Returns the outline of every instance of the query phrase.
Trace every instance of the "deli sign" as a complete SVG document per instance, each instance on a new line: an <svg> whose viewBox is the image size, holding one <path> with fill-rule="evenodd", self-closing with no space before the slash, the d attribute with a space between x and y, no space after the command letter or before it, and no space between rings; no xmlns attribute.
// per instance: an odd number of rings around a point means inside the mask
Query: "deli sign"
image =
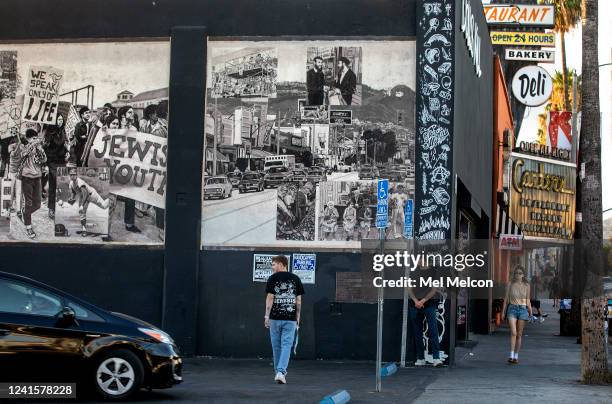
<svg viewBox="0 0 612 404"><path fill-rule="evenodd" d="M529 106L538 106L544 104L551 96L553 89L553 82L551 77L547 71L541 67L534 65L526 66L518 70L514 76L512 82L512 94L523 104Z"/></svg>
<svg viewBox="0 0 612 404"><path fill-rule="evenodd" d="M554 5L535 5L513 4L496 4L494 5L484 5L484 12L488 25L524 26L554 27Z"/></svg>

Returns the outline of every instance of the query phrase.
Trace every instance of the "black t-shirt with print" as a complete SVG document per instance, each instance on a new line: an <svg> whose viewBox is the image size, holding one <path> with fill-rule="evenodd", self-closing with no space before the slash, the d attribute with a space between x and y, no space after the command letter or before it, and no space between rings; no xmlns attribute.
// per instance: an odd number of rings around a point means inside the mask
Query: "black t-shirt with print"
<svg viewBox="0 0 612 404"><path fill-rule="evenodd" d="M283 320L296 321L296 304L297 296L304 295L304 289L301 280L297 275L284 271L275 273L268 278L266 289L266 293L274 295L273 303L270 314L270 319L275 320Z"/></svg>

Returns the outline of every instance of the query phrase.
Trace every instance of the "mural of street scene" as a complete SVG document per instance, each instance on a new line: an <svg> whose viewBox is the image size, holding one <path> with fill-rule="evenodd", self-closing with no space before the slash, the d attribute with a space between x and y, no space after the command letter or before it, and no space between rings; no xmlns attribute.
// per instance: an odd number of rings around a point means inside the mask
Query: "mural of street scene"
<svg viewBox="0 0 612 404"><path fill-rule="evenodd" d="M1 200L0 239L21 241L91 243L115 242L154 244L164 241L165 174L168 125L168 89L170 54L169 42L132 42L110 43L90 43L1 45L0 50L2 73L0 80L0 161Z"/></svg>
<svg viewBox="0 0 612 404"><path fill-rule="evenodd" d="M307 245L315 247L358 248L362 235L369 238L370 232L362 231L360 218L350 236L340 234L324 237L319 222L322 211L317 204L323 183L344 182L361 189L360 182L369 183L378 178L387 178L402 185L401 194L412 195L414 187L415 92L415 42L409 41L208 41L209 70L206 96L203 189L202 246L250 246ZM265 51L276 55L276 93L267 97L223 94L215 84L217 67L236 57L244 59ZM335 80L353 76L356 87L350 102L330 101L330 96L343 99L342 90L333 95ZM322 103L320 94L312 95L316 86L323 90ZM321 72L315 65L322 63Z"/></svg>

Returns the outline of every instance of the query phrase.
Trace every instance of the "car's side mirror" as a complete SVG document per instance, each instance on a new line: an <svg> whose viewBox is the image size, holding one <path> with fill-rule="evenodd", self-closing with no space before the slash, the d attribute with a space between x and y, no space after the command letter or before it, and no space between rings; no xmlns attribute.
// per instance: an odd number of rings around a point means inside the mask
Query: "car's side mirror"
<svg viewBox="0 0 612 404"><path fill-rule="evenodd" d="M76 315L73 309L69 306L65 306L56 316L57 320L57 325L61 327L67 327L73 325L79 325L76 319Z"/></svg>

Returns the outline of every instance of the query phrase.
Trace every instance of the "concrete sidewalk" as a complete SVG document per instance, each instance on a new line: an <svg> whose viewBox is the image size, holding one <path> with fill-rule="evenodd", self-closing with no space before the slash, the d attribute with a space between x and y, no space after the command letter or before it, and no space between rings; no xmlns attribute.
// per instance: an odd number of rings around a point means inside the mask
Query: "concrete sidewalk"
<svg viewBox="0 0 612 404"><path fill-rule="evenodd" d="M375 362L337 361L291 361L286 385L275 385L270 359L235 359L193 358L185 360L184 383L172 389L140 392L131 402L167 403L171 402L192 403L317 403L326 395L340 389L348 390L352 398L351 403L522 403L610 403L612 399L612 386L585 386L578 383L580 375L580 348L574 337L559 337L559 316L548 303L543 302L543 310L550 314L545 323L527 324L518 365L510 365L506 362L509 349L509 330L503 328L491 335L478 336L478 343L473 349L457 348L456 367L435 369L431 367L398 369L397 373L383 380L383 392L375 393Z"/></svg>
<svg viewBox="0 0 612 404"><path fill-rule="evenodd" d="M535 402L548 403L612 403L612 386L587 386L579 383L580 369L581 345L576 344L576 337L559 337L559 314L552 307L552 301L542 300L542 311L550 315L543 323L528 323L525 329L518 365L510 365L506 363L509 353L509 329L505 326L491 335L477 335L478 343L471 351L457 350L457 366L429 385L416 401L418 403L531 403Z"/></svg>

